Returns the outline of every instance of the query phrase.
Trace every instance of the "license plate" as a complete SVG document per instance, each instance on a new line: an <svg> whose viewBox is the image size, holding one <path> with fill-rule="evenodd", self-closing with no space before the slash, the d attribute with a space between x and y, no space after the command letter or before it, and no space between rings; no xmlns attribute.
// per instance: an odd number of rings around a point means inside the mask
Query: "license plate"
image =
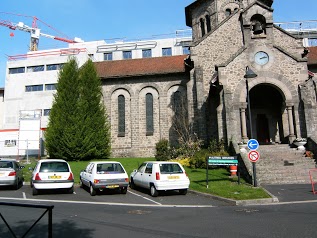
<svg viewBox="0 0 317 238"><path fill-rule="evenodd" d="M107 185L106 188L115 188L119 187L119 185Z"/></svg>
<svg viewBox="0 0 317 238"><path fill-rule="evenodd" d="M49 179L61 179L61 176L48 176Z"/></svg>
<svg viewBox="0 0 317 238"><path fill-rule="evenodd" d="M179 179L179 176L168 176L168 179Z"/></svg>

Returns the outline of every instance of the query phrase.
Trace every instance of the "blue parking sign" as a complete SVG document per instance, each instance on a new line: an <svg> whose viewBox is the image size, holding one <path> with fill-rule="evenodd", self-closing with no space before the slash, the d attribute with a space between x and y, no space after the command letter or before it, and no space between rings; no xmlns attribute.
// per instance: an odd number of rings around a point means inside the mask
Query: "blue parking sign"
<svg viewBox="0 0 317 238"><path fill-rule="evenodd" d="M259 144L257 140L255 139L250 139L247 144L250 151L251 150L257 150L259 148Z"/></svg>

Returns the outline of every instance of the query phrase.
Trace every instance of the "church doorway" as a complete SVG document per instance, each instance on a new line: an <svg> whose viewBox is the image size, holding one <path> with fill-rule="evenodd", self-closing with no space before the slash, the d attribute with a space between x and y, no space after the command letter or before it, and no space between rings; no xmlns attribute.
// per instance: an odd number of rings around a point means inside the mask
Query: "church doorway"
<svg viewBox="0 0 317 238"><path fill-rule="evenodd" d="M283 97L278 89L271 85L267 84L259 84L254 87L250 90L250 94L251 114L252 124L253 138L258 140L260 144L269 144L273 142L281 142L284 140L284 136L282 122L282 114L285 108L284 107L285 103ZM248 130L250 133L250 123Z"/></svg>

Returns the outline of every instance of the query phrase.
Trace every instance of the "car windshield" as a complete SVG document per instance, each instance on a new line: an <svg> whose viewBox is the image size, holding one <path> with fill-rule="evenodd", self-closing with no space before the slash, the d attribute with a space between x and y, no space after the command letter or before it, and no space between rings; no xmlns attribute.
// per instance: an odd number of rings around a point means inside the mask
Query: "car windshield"
<svg viewBox="0 0 317 238"><path fill-rule="evenodd" d="M40 172L69 172L69 168L67 163L63 162L42 162L41 165L39 173Z"/></svg>
<svg viewBox="0 0 317 238"><path fill-rule="evenodd" d="M183 173L183 171L181 167L177 164L172 163L170 164L160 164L160 170L161 174L180 173Z"/></svg>
<svg viewBox="0 0 317 238"><path fill-rule="evenodd" d="M98 174L111 173L124 173L124 170L122 166L120 165L122 164L114 163L99 163L101 164L97 164L97 172Z"/></svg>
<svg viewBox="0 0 317 238"><path fill-rule="evenodd" d="M13 162L7 161L0 161L0 169L2 169L5 168L3 169L8 168L13 168Z"/></svg>

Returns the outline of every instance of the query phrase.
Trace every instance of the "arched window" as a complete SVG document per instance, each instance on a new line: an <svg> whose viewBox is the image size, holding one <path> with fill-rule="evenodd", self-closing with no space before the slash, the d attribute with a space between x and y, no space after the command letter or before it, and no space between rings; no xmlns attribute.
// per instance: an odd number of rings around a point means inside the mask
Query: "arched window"
<svg viewBox="0 0 317 238"><path fill-rule="evenodd" d="M225 10L225 14L227 17L231 15L231 8L230 10L229 8Z"/></svg>
<svg viewBox="0 0 317 238"><path fill-rule="evenodd" d="M154 131L153 111L153 95L151 93L147 93L146 96L146 135L153 135Z"/></svg>
<svg viewBox="0 0 317 238"><path fill-rule="evenodd" d="M175 115L177 115L181 113L182 106L182 102L181 93L180 91L176 91L173 95L173 100L172 98L173 102L172 102L174 113L175 111Z"/></svg>
<svg viewBox="0 0 317 238"><path fill-rule="evenodd" d="M206 22L207 32L210 32L211 31L211 27L210 16L208 15L205 16Z"/></svg>
<svg viewBox="0 0 317 238"><path fill-rule="evenodd" d="M200 23L202 38L205 34L205 23L203 19L201 17L200 22Z"/></svg>
<svg viewBox="0 0 317 238"><path fill-rule="evenodd" d="M125 97L123 95L119 95L118 98L118 136L123 137L125 136Z"/></svg>

